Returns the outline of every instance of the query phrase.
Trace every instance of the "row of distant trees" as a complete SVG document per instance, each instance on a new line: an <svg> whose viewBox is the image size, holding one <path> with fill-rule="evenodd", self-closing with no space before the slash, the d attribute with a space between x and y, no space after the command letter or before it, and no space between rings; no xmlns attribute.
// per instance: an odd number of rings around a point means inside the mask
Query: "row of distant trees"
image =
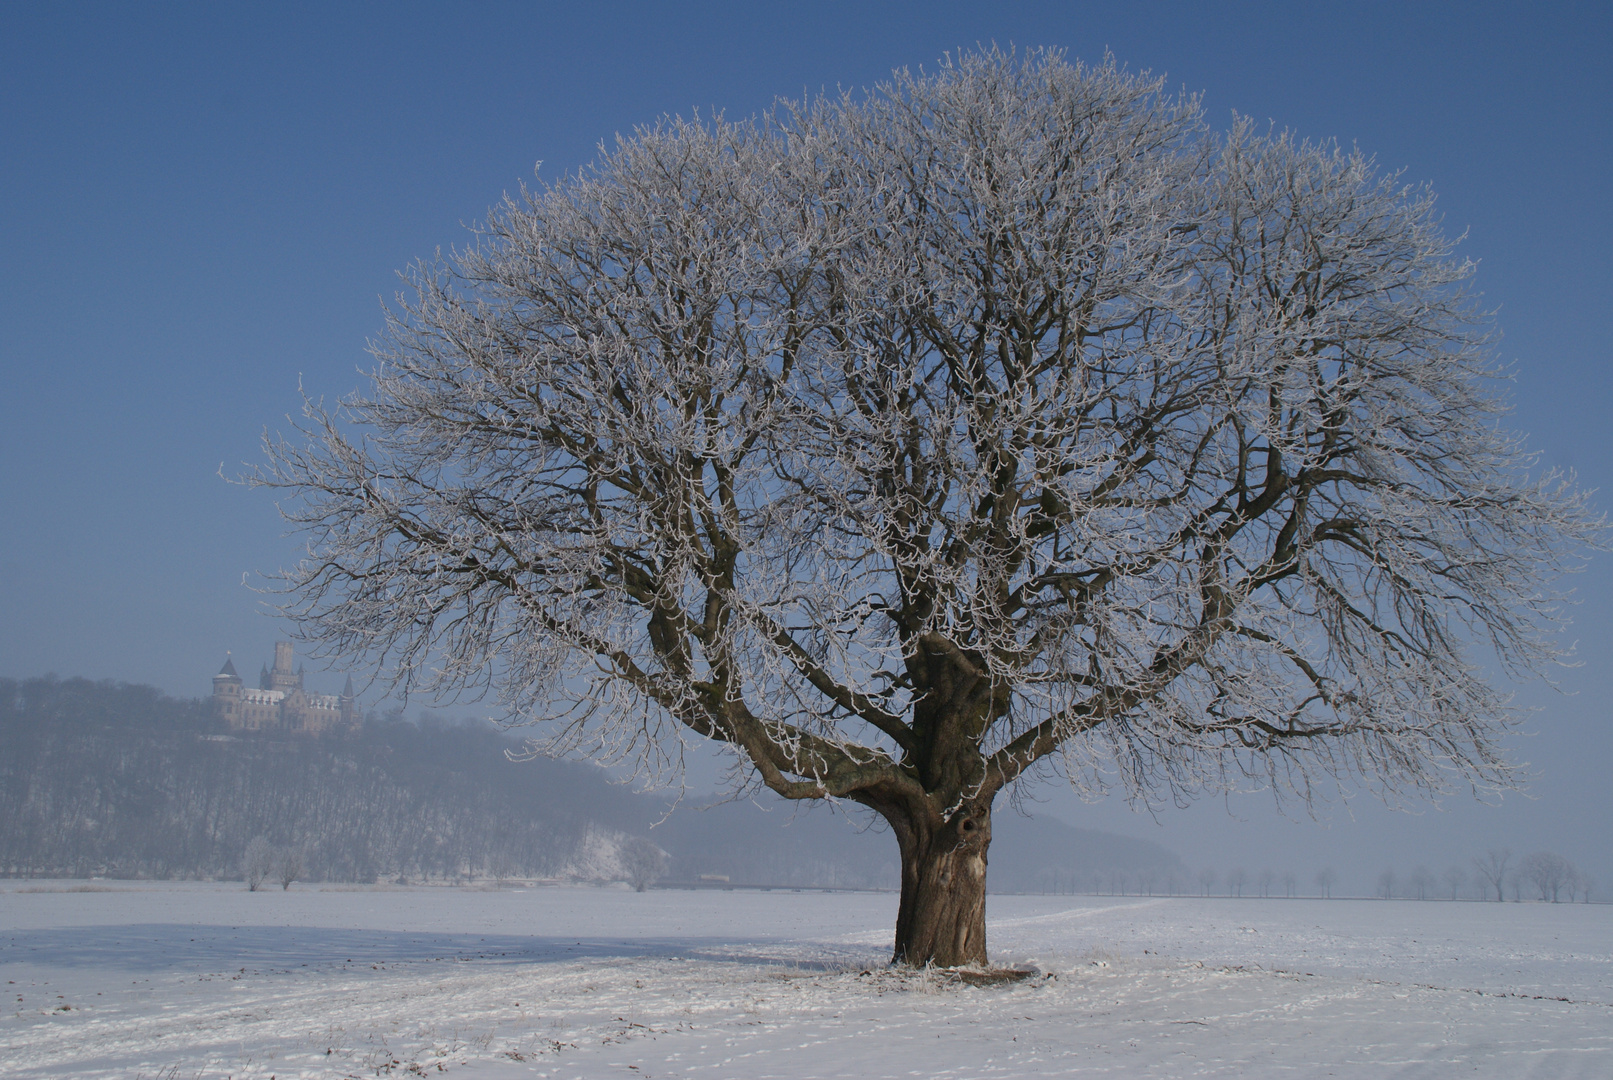
<svg viewBox="0 0 1613 1080"><path fill-rule="evenodd" d="M1438 873L1421 864L1402 874L1386 868L1377 878L1375 896L1386 899L1418 899L1537 900L1547 902L1590 902L1595 882L1564 857L1551 851L1537 851L1517 859L1508 848L1495 848L1471 859L1469 865L1453 864ZM1306 879L1294 871L1263 868L1254 873L1239 865L1221 871L1206 865L1195 872L1154 869L1106 869L1082 872L1050 867L1037 878L1041 892L1123 895L1218 895L1238 897L1332 897L1341 880L1335 868L1325 866Z"/></svg>
<svg viewBox="0 0 1613 1080"><path fill-rule="evenodd" d="M1385 899L1399 897L1420 899L1469 897L1498 901L1538 900L1544 902L1589 902L1594 888L1593 880L1562 855L1549 851L1535 851L1516 860L1509 848L1493 848L1471 860L1471 875L1464 866L1452 864L1437 876L1424 866L1418 866L1402 877L1387 868L1378 876L1376 894Z"/></svg>
<svg viewBox="0 0 1613 1080"><path fill-rule="evenodd" d="M1045 892L1064 893L1093 893L1117 895L1186 895L1273 896L1294 897L1303 895L1301 877L1292 870L1278 872L1266 867L1252 874L1245 867L1235 866L1223 873L1212 867L1204 867L1196 871L1154 868L1134 869L1105 869L1085 872L1051 869L1042 875L1040 882ZM1337 873L1330 868L1320 871L1314 881L1321 891L1316 895L1329 895L1337 880Z"/></svg>

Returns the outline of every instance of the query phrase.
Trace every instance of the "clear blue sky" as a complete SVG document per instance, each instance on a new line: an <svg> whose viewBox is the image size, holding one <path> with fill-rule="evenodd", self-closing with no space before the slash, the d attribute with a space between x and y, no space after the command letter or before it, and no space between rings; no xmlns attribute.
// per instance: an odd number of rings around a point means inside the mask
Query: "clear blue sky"
<svg viewBox="0 0 1613 1080"><path fill-rule="evenodd" d="M1316 137L1354 143L1439 192L1447 226L1481 264L1478 285L1499 314L1502 356L1516 365L1515 421L1550 464L1577 468L1587 486L1613 490L1613 451L1606 436L1613 284L1613 17L1607 4L644 3L640 4L54 5L17 3L0 9L0 646L0 675L75 674L152 683L173 694L202 695L228 648L251 670L281 634L241 579L297 557L267 497L221 481L258 457L257 438L298 408L298 385L330 398L356 389L398 268L468 238L463 228L542 166L553 177L586 163L598 141L667 112L761 110L776 96L864 85L975 42L1059 47L1080 58L1116 57L1204 95L1210 118L1223 125L1234 110ZM1521 847L1557 845L1613 882L1613 731L1610 727L1613 557L1581 577L1576 635L1585 665L1564 677L1574 696L1529 693L1545 707L1519 754L1542 771L1533 800L1408 819L1368 810L1323 834L1370 860L1424 858L1492 836ZM1219 808L1166 816L1164 831L1216 857L1260 863L1262 843L1299 851L1318 842L1310 824L1235 823ZM1160 831L1114 807L1057 803L1056 812L1076 823Z"/></svg>

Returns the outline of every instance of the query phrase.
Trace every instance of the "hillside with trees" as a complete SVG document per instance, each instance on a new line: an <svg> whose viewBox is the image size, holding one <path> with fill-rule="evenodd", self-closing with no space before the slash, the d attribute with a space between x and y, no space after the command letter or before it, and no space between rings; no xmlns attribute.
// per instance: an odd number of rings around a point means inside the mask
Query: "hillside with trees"
<svg viewBox="0 0 1613 1080"><path fill-rule="evenodd" d="M510 760L520 740L492 726L422 722L373 715L351 736L318 739L230 733L203 701L175 699L147 686L48 677L0 680L0 876L237 879L253 839L298 856L303 880L355 882L536 878L632 881L635 851L654 851L650 876L673 881L860 888L897 885L895 842L877 819L766 801L685 798L670 815L667 796L635 792L590 764L546 759ZM1030 891L1118 870L1170 869L1180 862L1162 847L1039 819L1008 822L996 858L1003 891Z"/></svg>
<svg viewBox="0 0 1613 1080"><path fill-rule="evenodd" d="M46 678L0 682L0 873L16 876L234 877L246 845L256 836L300 853L308 879L358 880L588 874L588 859L609 861L614 838L642 815L631 792L606 784L596 768L564 762L511 763L503 754L512 741L494 730L421 726L398 719L372 719L348 738L316 740L234 736L214 720L204 702L173 699L145 686Z"/></svg>

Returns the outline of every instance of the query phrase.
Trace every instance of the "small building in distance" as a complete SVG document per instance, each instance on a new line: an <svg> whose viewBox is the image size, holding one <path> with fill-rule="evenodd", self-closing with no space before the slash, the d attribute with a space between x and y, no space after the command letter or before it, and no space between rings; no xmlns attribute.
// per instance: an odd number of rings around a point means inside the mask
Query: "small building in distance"
<svg viewBox="0 0 1613 1080"><path fill-rule="evenodd" d="M316 736L350 730L358 724L359 715L350 675L342 695L312 694L304 689L302 668L292 671L293 645L289 641L275 644L275 664L272 670L264 666L257 689L247 689L228 655L222 670L213 677L213 707L216 715L227 723L232 730Z"/></svg>

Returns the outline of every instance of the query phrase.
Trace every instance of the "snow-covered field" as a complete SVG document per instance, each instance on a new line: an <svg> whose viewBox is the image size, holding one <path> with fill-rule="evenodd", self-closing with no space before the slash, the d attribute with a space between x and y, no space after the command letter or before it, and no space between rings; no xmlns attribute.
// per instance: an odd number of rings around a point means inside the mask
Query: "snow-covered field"
<svg viewBox="0 0 1613 1080"><path fill-rule="evenodd" d="M1010 987L977 988L883 968L896 898L872 893L623 891L579 888L318 888L248 893L239 885L97 884L0 882L0 978L8 995L0 1029L0 1076L194 1078L449 1075L476 1077L1266 1077L1613 1077L1613 907L1580 905L992 896L989 934L994 961L1035 965L1049 976Z"/></svg>

